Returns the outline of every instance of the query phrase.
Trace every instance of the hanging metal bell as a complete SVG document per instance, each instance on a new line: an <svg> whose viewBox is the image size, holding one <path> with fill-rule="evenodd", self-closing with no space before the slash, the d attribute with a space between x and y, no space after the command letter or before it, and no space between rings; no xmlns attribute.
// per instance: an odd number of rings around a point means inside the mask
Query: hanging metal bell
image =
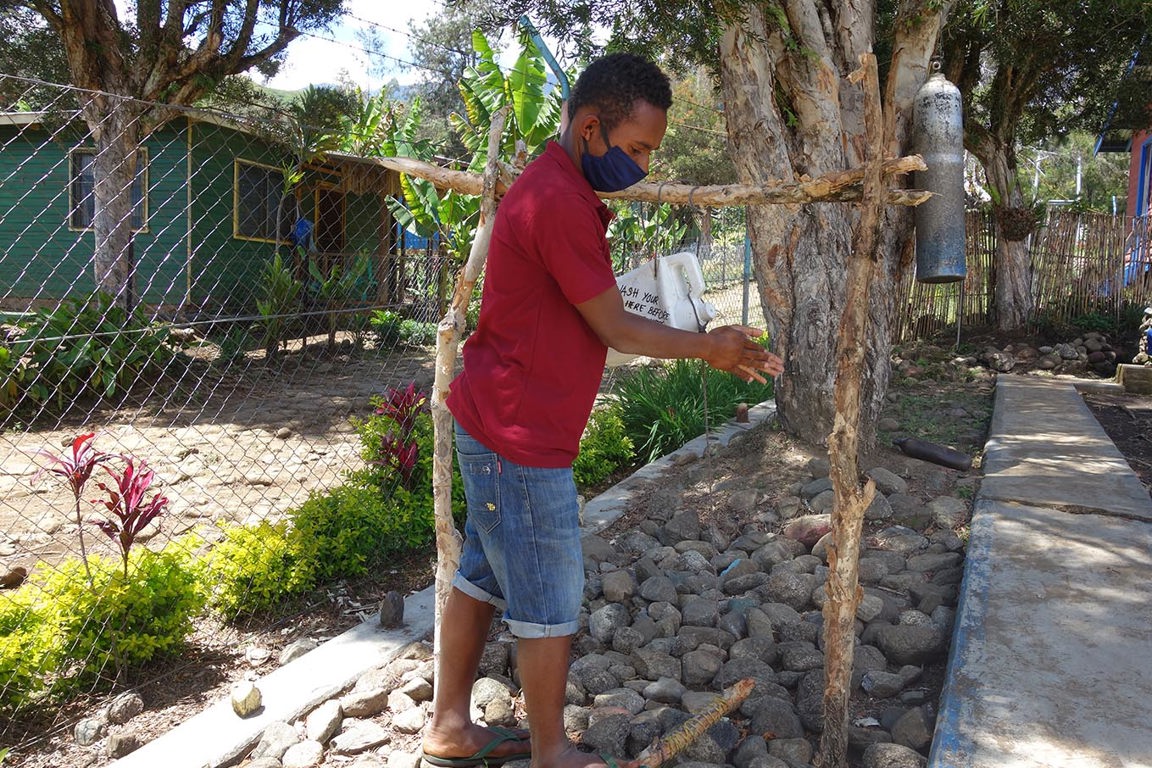
<svg viewBox="0 0 1152 768"><path fill-rule="evenodd" d="M962 281L966 274L965 252L964 163L962 103L960 91L939 72L939 63L933 63L936 70L919 90L914 101L913 124L913 150L922 156L928 169L914 175L915 187L935 193L930 199L915 208L916 248L916 280L925 283L944 283Z"/></svg>

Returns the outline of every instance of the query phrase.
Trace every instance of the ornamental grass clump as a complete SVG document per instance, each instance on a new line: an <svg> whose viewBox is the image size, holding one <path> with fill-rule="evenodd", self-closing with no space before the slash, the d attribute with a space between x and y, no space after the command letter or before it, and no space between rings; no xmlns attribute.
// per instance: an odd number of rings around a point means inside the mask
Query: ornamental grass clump
<svg viewBox="0 0 1152 768"><path fill-rule="evenodd" d="M659 366L638 368L622 379L617 389L625 432L636 448L637 458L644 462L651 462L673 451L705 432L706 427L713 427L731 418L740 403L756 404L773 398L772 383L745 382L730 374L696 361L676 360Z"/></svg>

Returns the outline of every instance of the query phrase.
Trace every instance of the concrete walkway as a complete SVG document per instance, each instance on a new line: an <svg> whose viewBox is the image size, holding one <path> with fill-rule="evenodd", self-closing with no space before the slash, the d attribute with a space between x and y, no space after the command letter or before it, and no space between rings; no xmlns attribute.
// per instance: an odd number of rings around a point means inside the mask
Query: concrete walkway
<svg viewBox="0 0 1152 768"><path fill-rule="evenodd" d="M1001 375L997 384L995 411L985 457L984 477L974 508L964 584L930 766L984 768L1039 766L1111 767L1152 766L1152 500L1069 382Z"/></svg>

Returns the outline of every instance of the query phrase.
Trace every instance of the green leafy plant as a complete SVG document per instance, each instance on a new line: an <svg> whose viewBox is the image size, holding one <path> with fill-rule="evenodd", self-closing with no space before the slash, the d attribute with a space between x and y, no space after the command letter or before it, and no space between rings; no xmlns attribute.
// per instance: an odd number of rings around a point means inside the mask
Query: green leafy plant
<svg viewBox="0 0 1152 768"><path fill-rule="evenodd" d="M257 298L257 310L260 316L263 335L262 343L265 350L267 360L271 361L276 358L280 342L288 337L288 317L298 312L298 304L303 284L295 279L290 266L285 264L279 252L263 268L260 279L261 298Z"/></svg>
<svg viewBox="0 0 1152 768"><path fill-rule="evenodd" d="M18 402L26 374L26 366L21 358L5 345L0 344L0 412L13 410Z"/></svg>
<svg viewBox="0 0 1152 768"><path fill-rule="evenodd" d="M58 635L45 622L45 611L41 610L40 591L35 585L25 583L17 592L0 591L0 710L13 711L38 700L46 693L49 677L59 664L60 646Z"/></svg>
<svg viewBox="0 0 1152 768"><path fill-rule="evenodd" d="M428 407L428 394L418 391L413 383L404 389L390 388L384 396L371 399L373 413L366 419L353 419L361 444L361 455L367 467L350 475L351 484L374 488L392 499L398 514L416 520L433 520L432 469L434 457L434 430L432 416ZM464 506L463 488L458 469L453 465L452 495L453 509L462 510Z"/></svg>
<svg viewBox="0 0 1152 768"><path fill-rule="evenodd" d="M486 160L489 127L495 114L506 106L511 108L501 140L501 154L506 157L516 156L518 142L523 142L529 155L537 153L550 138L556 135L560 114L559 88L545 94L547 82L544 58L528 38L521 39L521 54L508 73L501 69L497 55L482 32L475 31L472 41L477 58L476 64L466 69L458 86L465 108L463 115L453 114L450 118L453 130L472 154L467 169L474 172L481 170ZM405 229L421 237L438 236L455 262L462 263L470 251L479 213L479 197L451 191L440 194L429 181L401 175L402 201L389 202L392 214ZM435 148L414 138L420 133L423 112L419 104L414 104L403 118L394 123L392 138L380 147L383 154L412 157L432 161Z"/></svg>
<svg viewBox="0 0 1152 768"><path fill-rule="evenodd" d="M374 310L369 321L379 347L390 347L398 345L415 346L429 346L437 342L438 324L413 320L391 310Z"/></svg>
<svg viewBox="0 0 1152 768"><path fill-rule="evenodd" d="M706 424L716 425L730 418L739 403L758 403L772 398L772 384L746 383L732 375L712 368L696 361L678 360L659 366L640 368L621 380L618 388L622 419L626 434L636 447L639 460L649 462L663 456L704 432Z"/></svg>
<svg viewBox="0 0 1152 768"><path fill-rule="evenodd" d="M634 459L633 443L626 433L619 406L614 404L593 410L580 443L579 453L573 465L574 480L579 487L584 488L594 486L609 478L617 469L630 463Z"/></svg>
<svg viewBox="0 0 1152 768"><path fill-rule="evenodd" d="M126 577L117 561L94 556L83 564L76 559L66 560L40 578L36 572L16 593L0 595L0 708L10 710L45 701L49 696L66 695L105 684L118 673L175 652L183 646L193 627L192 622L204 606L205 596L194 560L187 552L170 547L158 553L143 549L132 552L130 577ZM86 573L93 575L94 587L85 582Z"/></svg>
<svg viewBox="0 0 1152 768"><path fill-rule="evenodd" d="M39 601L45 624L53 628L60 638L60 664L55 689L60 692L88 687L99 680L107 680L107 669L120 671L142 665L160 656L172 654L182 647L193 628L193 619L203 609L205 597L197 571L190 555L182 549L168 548L158 553L142 548L131 552L131 572L126 575L118 562L94 556L88 562L96 585L92 590L80 577L80 564L74 560L66 561L46 577L40 589Z"/></svg>
<svg viewBox="0 0 1152 768"><path fill-rule="evenodd" d="M140 312L130 314L107 294L98 292L91 300L72 300L57 308L40 310L26 323L20 336L9 343L9 367L23 365L20 383L27 405L32 406L53 401L60 409L80 396L111 397L130 388L139 378L165 370L176 358L176 352L168 343L169 331L168 326L148 323ZM16 377L9 372L5 389L10 389ZM12 364L13 357L23 363Z"/></svg>
<svg viewBox="0 0 1152 768"><path fill-rule="evenodd" d="M333 262L326 273L314 259L308 260L310 280L308 287L310 298L326 312L328 330L327 347L330 353L334 349L341 313L354 299L362 287L361 283L371 268L371 261L367 254L362 253L357 255L352 264L346 268L338 262Z"/></svg>
<svg viewBox="0 0 1152 768"><path fill-rule="evenodd" d="M429 494L414 494L400 487L387 496L375 488L348 484L323 494L314 494L291 514L294 526L291 538L300 560L308 563L317 584L327 583L334 579L363 576L371 567L380 563L390 554L424 545L432 540L433 518Z"/></svg>
<svg viewBox="0 0 1152 768"><path fill-rule="evenodd" d="M246 352L254 342L247 328L240 325L232 325L218 341L219 352L216 362L223 366L231 365L243 360Z"/></svg>
<svg viewBox="0 0 1152 768"><path fill-rule="evenodd" d="M688 223L676 217L678 212L668 203L652 206L645 206L639 203L617 203L612 208L617 214L609 226L608 235L611 245L614 266L617 271L624 271L647 259L670 254L683 242L688 232Z"/></svg>
<svg viewBox="0 0 1152 768"><path fill-rule="evenodd" d="M390 388L383 397L372 398L373 413L368 419L352 421L359 435L362 447L361 455L367 466L363 476L367 478L367 484L386 492L397 486L410 490L427 486L430 490L434 435L427 394L417 390L413 381L404 389Z"/></svg>

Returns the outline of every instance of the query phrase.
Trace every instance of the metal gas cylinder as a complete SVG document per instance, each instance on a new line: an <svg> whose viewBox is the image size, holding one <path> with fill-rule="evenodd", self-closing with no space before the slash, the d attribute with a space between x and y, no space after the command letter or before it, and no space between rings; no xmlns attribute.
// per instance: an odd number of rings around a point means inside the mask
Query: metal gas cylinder
<svg viewBox="0 0 1152 768"><path fill-rule="evenodd" d="M914 186L934 193L930 199L915 208L916 248L916 280L925 283L942 283L962 281L966 274L965 251L964 170L962 99L959 91L939 70L939 62L933 62L934 72L919 90L914 101L913 124L913 150L922 156L928 169L914 175Z"/></svg>

